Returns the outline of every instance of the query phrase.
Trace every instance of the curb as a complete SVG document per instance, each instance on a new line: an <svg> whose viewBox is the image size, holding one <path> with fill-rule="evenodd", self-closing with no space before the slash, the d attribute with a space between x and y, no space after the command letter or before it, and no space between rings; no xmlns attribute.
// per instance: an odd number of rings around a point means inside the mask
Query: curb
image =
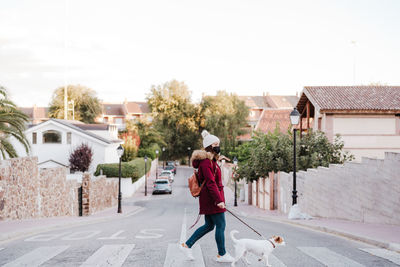
<svg viewBox="0 0 400 267"><path fill-rule="evenodd" d="M82 226L87 225L114 220L115 219L124 218L132 216L144 210L145 208L137 206L135 209L125 214L115 216L113 215L95 218L85 217L81 218L89 218L91 219L79 222L79 217L73 217L78 219L72 222L57 223L53 225L44 227L34 227L25 231L18 231L5 234L0 234L0 244L8 243L17 239L25 237L32 235L50 231L55 230L59 230L68 228L76 226Z"/></svg>
<svg viewBox="0 0 400 267"><path fill-rule="evenodd" d="M255 216L246 214L240 211L237 211L240 215L249 218L258 219L266 221L269 221L283 223L300 227L307 228L321 232L328 233L358 241L386 249L400 253L400 244L396 243L392 243L385 241L375 239L362 236L355 235L347 232L329 228L328 227L320 226L309 225L298 222L294 220L283 219L279 218L271 217Z"/></svg>

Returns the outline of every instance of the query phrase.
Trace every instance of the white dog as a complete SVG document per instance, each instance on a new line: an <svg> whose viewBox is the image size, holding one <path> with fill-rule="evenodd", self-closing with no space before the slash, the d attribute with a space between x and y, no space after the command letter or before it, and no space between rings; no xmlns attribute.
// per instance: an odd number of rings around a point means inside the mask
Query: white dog
<svg viewBox="0 0 400 267"><path fill-rule="evenodd" d="M269 254L271 253L276 246L284 246L285 243L282 237L277 236L273 236L271 239L267 240L237 239L234 236L235 233L238 233L238 231L234 230L230 232L231 239L234 241L235 253L234 260L230 266L234 267L236 262L243 258L247 264L251 264L247 259L247 253L249 252L256 255L256 256L260 257L259 261L264 260L265 266L271 266L268 261Z"/></svg>

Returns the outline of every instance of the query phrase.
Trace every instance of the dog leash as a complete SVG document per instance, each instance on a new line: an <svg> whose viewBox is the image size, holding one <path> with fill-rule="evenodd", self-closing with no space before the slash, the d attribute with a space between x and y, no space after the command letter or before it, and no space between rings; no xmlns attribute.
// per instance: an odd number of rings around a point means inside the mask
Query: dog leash
<svg viewBox="0 0 400 267"><path fill-rule="evenodd" d="M270 241L272 243L269 239L266 238L261 234L253 228L247 224L247 223L242 220L236 215L229 210L229 209L225 207L226 210L233 216L245 225L252 230L261 237L266 240Z"/></svg>

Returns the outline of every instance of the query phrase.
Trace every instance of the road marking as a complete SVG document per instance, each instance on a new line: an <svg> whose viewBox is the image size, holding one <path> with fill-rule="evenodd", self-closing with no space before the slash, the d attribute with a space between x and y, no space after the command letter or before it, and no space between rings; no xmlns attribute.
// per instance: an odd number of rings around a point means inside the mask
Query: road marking
<svg viewBox="0 0 400 267"><path fill-rule="evenodd" d="M114 234L109 237L101 237L97 239L102 240L113 240L122 239L126 239L126 237L119 237L117 236L123 232L125 231L123 230L121 230Z"/></svg>
<svg viewBox="0 0 400 267"><path fill-rule="evenodd" d="M76 240L81 240L90 238L100 233L102 231L79 231L81 232L76 232L68 235L62 238L62 240L69 240L67 241Z"/></svg>
<svg viewBox="0 0 400 267"><path fill-rule="evenodd" d="M194 267L205 267L205 266L202 253L200 246L201 245L195 245L192 247L193 251L193 255L195 259L194 261L189 261L186 257L180 250L177 243L169 243L168 246L166 258L163 267L189 267L187 266Z"/></svg>
<svg viewBox="0 0 400 267"><path fill-rule="evenodd" d="M5 267L26 266L33 267L38 266L49 260L64 251L70 247L68 246L41 246L43 247L36 248L36 249L5 265L2 266Z"/></svg>
<svg viewBox="0 0 400 267"><path fill-rule="evenodd" d="M269 257L269 264L275 267L286 267L286 265L275 256L276 255L270 254Z"/></svg>
<svg viewBox="0 0 400 267"><path fill-rule="evenodd" d="M81 267L106 266L110 266L117 267L122 266L124 262L128 256L131 251L135 246L134 244L128 244L124 245L104 245L99 249L82 264Z"/></svg>
<svg viewBox="0 0 400 267"><path fill-rule="evenodd" d="M49 241L57 238L70 233L72 232L62 232L64 233L56 234L44 234L38 235L28 238L23 241L27 242L40 242Z"/></svg>
<svg viewBox="0 0 400 267"><path fill-rule="evenodd" d="M184 209L184 213L183 220L181 230L180 243L182 243L186 242L186 234L187 228L186 219L187 221L186 214L186 208Z"/></svg>
<svg viewBox="0 0 400 267"><path fill-rule="evenodd" d="M400 253L399 253L385 249L371 248L360 248L360 250L364 251L378 257L386 259L396 264L400 265Z"/></svg>
<svg viewBox="0 0 400 267"><path fill-rule="evenodd" d="M164 235L159 233L153 233L156 232L165 231L165 229L144 229L140 231L141 234L145 234L143 235L136 235L135 238L144 239L151 239L160 238Z"/></svg>
<svg viewBox="0 0 400 267"><path fill-rule="evenodd" d="M365 266L361 264L346 257L328 249L329 248L321 247L298 247L299 250L315 259L325 265L329 267L350 266L354 267L358 267Z"/></svg>

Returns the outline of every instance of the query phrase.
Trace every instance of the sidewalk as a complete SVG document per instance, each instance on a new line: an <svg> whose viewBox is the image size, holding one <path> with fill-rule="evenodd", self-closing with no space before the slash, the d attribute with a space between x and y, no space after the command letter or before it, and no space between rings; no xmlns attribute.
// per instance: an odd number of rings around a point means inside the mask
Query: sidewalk
<svg viewBox="0 0 400 267"><path fill-rule="evenodd" d="M380 247L398 252L400 253L400 225L395 225L375 224L349 221L336 219L316 218L309 220L289 220L286 215L275 210L274 211L264 210L258 208L244 203L238 200L238 207L233 207L234 197L234 193L227 185L224 189L226 201L230 210L242 216L252 218L290 224L315 230L333 234L345 237Z"/></svg>

